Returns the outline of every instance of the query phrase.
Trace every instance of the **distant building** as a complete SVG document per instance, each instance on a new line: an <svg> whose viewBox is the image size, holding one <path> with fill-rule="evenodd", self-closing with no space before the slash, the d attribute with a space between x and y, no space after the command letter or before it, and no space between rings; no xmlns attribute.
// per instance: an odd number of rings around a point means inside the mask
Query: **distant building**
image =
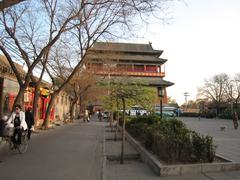
<svg viewBox="0 0 240 180"><path fill-rule="evenodd" d="M163 52L162 50L154 50L150 44L136 44L128 43L96 42L93 46L88 52L86 56L83 61L87 70L88 70L99 76L106 77L105 79L109 81L119 78L123 77L127 77L131 81L136 82L140 82L152 87L162 86L165 87L172 86L174 83L164 80L165 74L165 65L164 65L167 61L167 59L160 58ZM167 103L167 93L166 88L164 88L165 94L164 92L163 103ZM157 96L157 87L156 90L156 103L159 103L159 99Z"/></svg>

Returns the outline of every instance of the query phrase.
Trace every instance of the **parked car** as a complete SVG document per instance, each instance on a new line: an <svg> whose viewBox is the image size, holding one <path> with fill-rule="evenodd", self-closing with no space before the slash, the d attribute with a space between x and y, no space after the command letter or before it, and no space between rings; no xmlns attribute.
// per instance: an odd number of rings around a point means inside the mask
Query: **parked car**
<svg viewBox="0 0 240 180"><path fill-rule="evenodd" d="M125 112L127 112L125 113L131 116L138 116L136 115L142 116L147 115L150 113L148 111L144 109L139 106L132 106L130 110L126 110Z"/></svg>
<svg viewBox="0 0 240 180"><path fill-rule="evenodd" d="M103 113L102 111L103 119L109 119L110 117L110 113L106 111L104 111Z"/></svg>
<svg viewBox="0 0 240 180"><path fill-rule="evenodd" d="M177 115L172 111L162 111L162 116L165 117L174 117ZM156 116L157 115L160 115L160 111L155 111Z"/></svg>

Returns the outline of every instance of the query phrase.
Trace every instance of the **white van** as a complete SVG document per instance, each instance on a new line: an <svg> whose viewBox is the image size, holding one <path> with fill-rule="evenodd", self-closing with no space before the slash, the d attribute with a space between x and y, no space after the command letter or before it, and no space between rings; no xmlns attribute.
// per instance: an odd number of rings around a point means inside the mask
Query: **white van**
<svg viewBox="0 0 240 180"><path fill-rule="evenodd" d="M148 111L139 106L132 106L130 110L126 110L126 114L127 113L131 116L136 116L138 115L142 116L147 115L150 113Z"/></svg>

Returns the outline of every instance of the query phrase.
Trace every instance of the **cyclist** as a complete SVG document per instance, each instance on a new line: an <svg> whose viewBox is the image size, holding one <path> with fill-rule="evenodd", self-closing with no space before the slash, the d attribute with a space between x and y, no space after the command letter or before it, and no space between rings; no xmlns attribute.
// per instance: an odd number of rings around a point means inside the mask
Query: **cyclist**
<svg viewBox="0 0 240 180"><path fill-rule="evenodd" d="M22 132L26 130L27 130L27 124L25 120L25 114L22 110L21 112L21 107L20 105L16 105L14 111L9 118L8 122L7 123L9 127L12 126L14 127L14 133L11 139L14 144L19 144L17 145L21 144L21 140ZM16 137L17 135L17 139L16 141Z"/></svg>

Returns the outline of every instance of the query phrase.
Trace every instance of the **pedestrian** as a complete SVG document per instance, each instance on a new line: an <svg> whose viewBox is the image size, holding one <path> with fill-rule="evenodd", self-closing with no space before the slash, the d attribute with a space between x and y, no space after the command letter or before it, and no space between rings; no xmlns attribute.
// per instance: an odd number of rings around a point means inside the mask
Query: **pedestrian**
<svg viewBox="0 0 240 180"><path fill-rule="evenodd" d="M84 123L85 121L89 122L90 121L89 116L89 112L86 108L84 116Z"/></svg>
<svg viewBox="0 0 240 180"><path fill-rule="evenodd" d="M198 119L200 122L201 116L201 111L199 109L198 114Z"/></svg>
<svg viewBox="0 0 240 180"><path fill-rule="evenodd" d="M236 111L233 113L233 125L235 129L238 129L238 115Z"/></svg>
<svg viewBox="0 0 240 180"><path fill-rule="evenodd" d="M181 110L178 106L177 111L177 117L180 117L181 111Z"/></svg>
<svg viewBox="0 0 240 180"><path fill-rule="evenodd" d="M64 116L64 123L68 123L69 119L69 113L65 113Z"/></svg>
<svg viewBox="0 0 240 180"><path fill-rule="evenodd" d="M7 125L9 127L14 127L14 133L11 139L14 144L21 144L21 140L22 132L28 129L27 124L25 120L25 113L21 110L21 106L20 105L16 105L14 108L14 111L10 116L8 120ZM17 141L16 139L17 136Z"/></svg>
<svg viewBox="0 0 240 180"><path fill-rule="evenodd" d="M100 121L102 121L103 114L102 114L101 110L99 110L98 115L99 122Z"/></svg>
<svg viewBox="0 0 240 180"><path fill-rule="evenodd" d="M25 113L25 120L27 124L28 128L28 133L27 136L29 140L31 138L31 134L34 129L34 117L32 112L32 108L30 107L28 107L26 112Z"/></svg>

